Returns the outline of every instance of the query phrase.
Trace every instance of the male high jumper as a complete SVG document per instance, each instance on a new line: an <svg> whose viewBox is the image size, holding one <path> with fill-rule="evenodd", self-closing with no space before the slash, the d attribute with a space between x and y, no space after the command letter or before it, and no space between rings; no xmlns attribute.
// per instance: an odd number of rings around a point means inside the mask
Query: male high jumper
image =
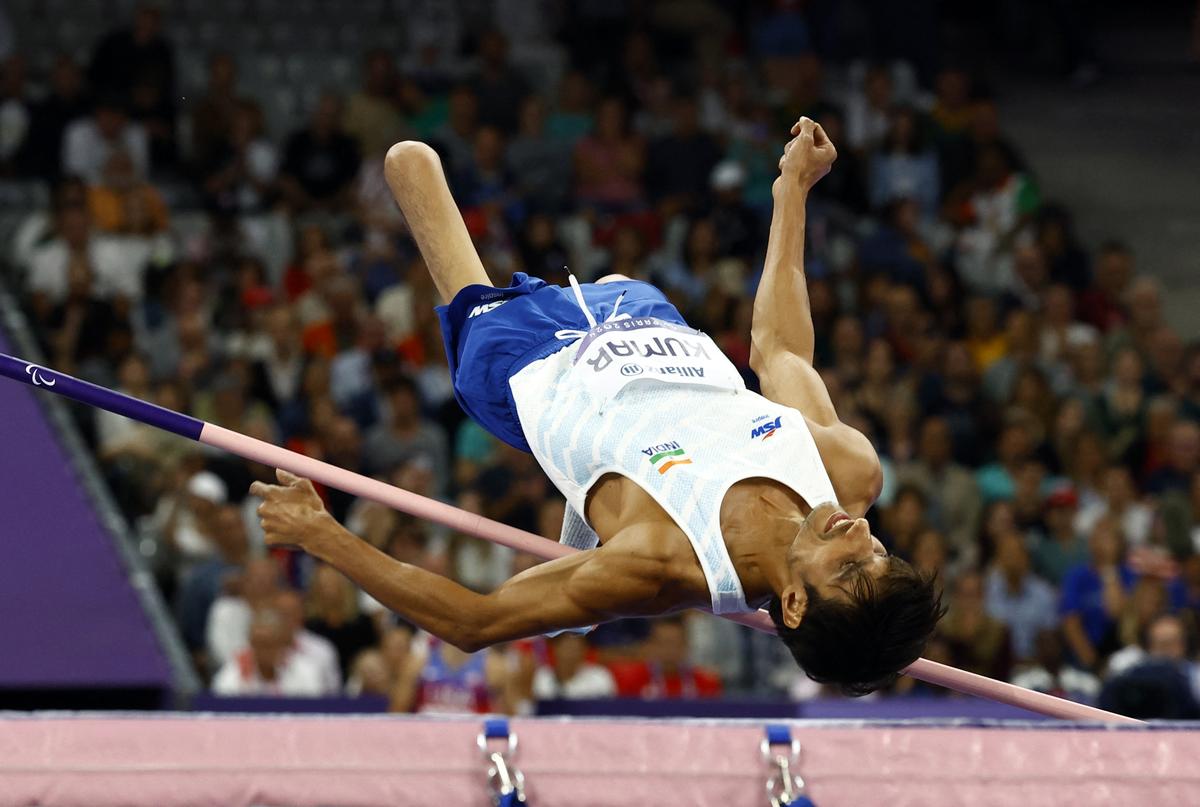
<svg viewBox="0 0 1200 807"><path fill-rule="evenodd" d="M517 272L508 288L492 287L447 186L438 155L422 142L400 142L387 153L385 174L441 295L450 304L438 307L457 398L468 414L504 442L531 452L568 502L562 540L585 551L538 565L512 578L490 594L479 594L429 571L394 560L344 529L329 515L309 482L281 470L279 486L255 483L251 492L265 500L259 510L268 544L296 546L339 569L387 607L440 638L470 652L504 641L616 619L703 608L719 614L766 608L798 664L816 681L835 684L848 694L864 694L885 685L919 656L943 611L934 583L886 552L862 517L880 492L882 468L868 438L840 421L813 360L814 334L802 261L807 193L832 165L837 153L820 125L801 117L780 160L765 266L753 308L751 365L761 382L762 396L748 390L737 371L709 337L691 328L656 287L618 275L564 289Z"/></svg>

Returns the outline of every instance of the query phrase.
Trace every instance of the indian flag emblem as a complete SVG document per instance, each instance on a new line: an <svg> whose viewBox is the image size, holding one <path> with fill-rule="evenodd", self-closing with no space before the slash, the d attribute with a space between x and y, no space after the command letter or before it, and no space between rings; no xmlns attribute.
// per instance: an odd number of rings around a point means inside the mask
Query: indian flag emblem
<svg viewBox="0 0 1200 807"><path fill-rule="evenodd" d="M692 460L686 456L685 450L676 442L669 442L642 449L642 453L648 456L651 465L655 467L659 474L664 474L670 469L678 465L692 464Z"/></svg>

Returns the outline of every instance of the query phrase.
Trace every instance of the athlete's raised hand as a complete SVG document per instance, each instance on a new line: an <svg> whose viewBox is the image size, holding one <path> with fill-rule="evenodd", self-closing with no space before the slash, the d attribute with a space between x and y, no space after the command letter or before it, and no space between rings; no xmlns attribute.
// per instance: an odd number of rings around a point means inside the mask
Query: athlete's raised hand
<svg viewBox="0 0 1200 807"><path fill-rule="evenodd" d="M792 126L791 133L794 138L785 145L784 153L779 162L782 182L788 184L796 183L805 192L828 173L837 155L836 149L820 125L808 117L802 117Z"/></svg>

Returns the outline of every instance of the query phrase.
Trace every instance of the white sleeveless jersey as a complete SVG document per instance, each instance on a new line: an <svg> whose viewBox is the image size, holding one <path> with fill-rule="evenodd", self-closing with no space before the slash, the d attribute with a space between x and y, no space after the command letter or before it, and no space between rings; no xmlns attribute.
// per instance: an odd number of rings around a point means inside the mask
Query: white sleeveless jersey
<svg viewBox="0 0 1200 807"><path fill-rule="evenodd" d="M649 317L609 320L582 334L571 332L580 342L523 368L509 380L522 429L537 460L576 512L584 515L586 495L603 474L616 473L631 479L658 502L690 539L709 586L714 614L750 611L720 530L720 508L728 489L737 482L752 477L770 478L792 489L812 507L837 499L808 426L801 413L747 390L738 372L710 338L700 332Z"/></svg>

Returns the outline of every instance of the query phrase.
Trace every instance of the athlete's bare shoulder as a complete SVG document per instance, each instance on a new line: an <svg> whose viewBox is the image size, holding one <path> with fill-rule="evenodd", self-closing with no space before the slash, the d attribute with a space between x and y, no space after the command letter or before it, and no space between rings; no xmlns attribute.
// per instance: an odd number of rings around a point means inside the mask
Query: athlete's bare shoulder
<svg viewBox="0 0 1200 807"><path fill-rule="evenodd" d="M858 430L840 421L827 425L817 424L806 418L808 425L840 503L850 515L857 517L865 513L878 497L882 484L882 470L878 455L870 440Z"/></svg>

